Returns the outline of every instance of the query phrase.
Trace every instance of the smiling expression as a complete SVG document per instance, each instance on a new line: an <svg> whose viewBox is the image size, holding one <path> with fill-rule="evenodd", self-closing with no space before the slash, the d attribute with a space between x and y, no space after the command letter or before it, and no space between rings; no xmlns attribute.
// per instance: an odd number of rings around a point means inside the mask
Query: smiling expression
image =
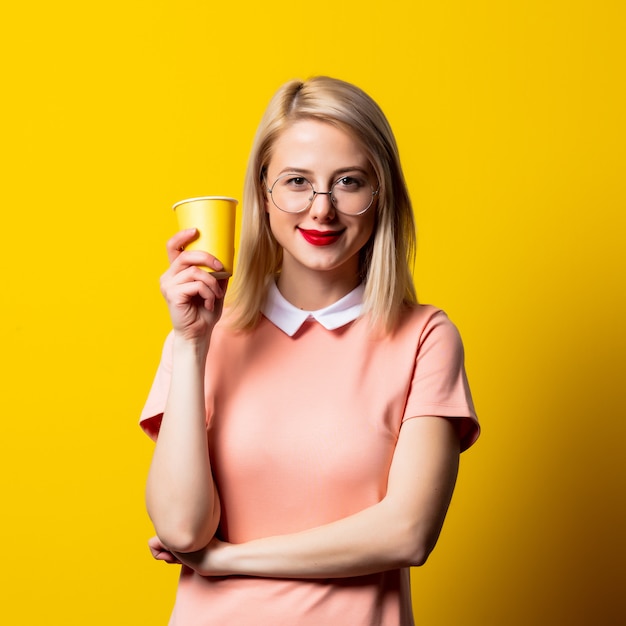
<svg viewBox="0 0 626 626"><path fill-rule="evenodd" d="M315 120L303 120L294 123L283 131L274 144L266 176L269 188L280 177L290 174L306 178L318 192L309 208L299 213L286 213L275 206L268 191L265 204L269 217L272 233L283 250L282 274L296 273L303 278L309 272L323 272L332 274L333 278L354 282L359 273L359 252L373 234L376 216L376 202L362 215L346 215L336 211L327 192L336 181L343 177L354 176L366 179L376 189L377 183L365 151L353 137L343 130L330 124Z"/></svg>

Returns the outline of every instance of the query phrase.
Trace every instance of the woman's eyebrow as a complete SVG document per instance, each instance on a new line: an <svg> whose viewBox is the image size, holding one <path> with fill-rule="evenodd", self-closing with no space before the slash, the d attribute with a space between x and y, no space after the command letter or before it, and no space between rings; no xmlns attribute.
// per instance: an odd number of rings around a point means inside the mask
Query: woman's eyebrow
<svg viewBox="0 0 626 626"><path fill-rule="evenodd" d="M293 167L285 167L278 173L278 177L286 173L293 173L310 175L314 173L310 170L301 168Z"/></svg>
<svg viewBox="0 0 626 626"><path fill-rule="evenodd" d="M342 174L349 172L359 172L368 175L368 170L361 166L349 166L347 167L343 167L333 171L332 176L333 178ZM288 173L300 174L305 175L312 175L316 173L306 168L290 167L285 167L279 172L278 176Z"/></svg>

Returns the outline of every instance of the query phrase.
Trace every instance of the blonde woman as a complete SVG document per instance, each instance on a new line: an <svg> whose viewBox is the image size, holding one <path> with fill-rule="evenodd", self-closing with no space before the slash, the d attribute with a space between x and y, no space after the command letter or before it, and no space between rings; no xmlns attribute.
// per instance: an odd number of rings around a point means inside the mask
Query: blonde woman
<svg viewBox="0 0 626 626"><path fill-rule="evenodd" d="M410 272L415 243L413 216L393 134L379 106L358 87L326 76L286 83L272 99L257 132L247 172L238 265L226 308L223 304L227 285L196 266L222 267L212 254L184 249L197 233L181 231L167 243L170 266L160 282L173 325L140 423L156 443L147 483L147 508L157 533L149 545L155 558L182 566L171 626L280 626L404 626L413 624L408 568L423 564L437 541L456 482L459 454L477 439L479 428L466 378L460 335L442 310L417 303Z"/></svg>

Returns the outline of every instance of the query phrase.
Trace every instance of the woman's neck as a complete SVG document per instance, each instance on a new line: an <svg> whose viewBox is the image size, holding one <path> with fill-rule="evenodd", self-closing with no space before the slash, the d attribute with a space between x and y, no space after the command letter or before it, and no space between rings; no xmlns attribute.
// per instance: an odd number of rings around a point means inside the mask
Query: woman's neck
<svg viewBox="0 0 626 626"><path fill-rule="evenodd" d="M332 272L315 272L306 276L296 276L292 273L283 271L278 277L277 284L279 290L285 299L295 306L303 310L312 311L318 310L329 306L351 292L361 282L358 275L344 276L332 275Z"/></svg>

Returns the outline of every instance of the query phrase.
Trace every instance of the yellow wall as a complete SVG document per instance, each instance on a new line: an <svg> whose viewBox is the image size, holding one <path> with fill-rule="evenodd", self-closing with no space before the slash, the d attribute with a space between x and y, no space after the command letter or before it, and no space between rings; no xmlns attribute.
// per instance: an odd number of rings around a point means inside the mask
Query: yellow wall
<svg viewBox="0 0 626 626"><path fill-rule="evenodd" d="M413 575L417 619L424 626L576 625L624 623L626 492L624 369L626 344L624 266L625 197L624 4L618 0L418 2L273 2L270 6L195 0L79 2L38 0L2 8L2 219L1 254L2 454L0 458L2 623L33 625L165 624L174 591L176 571L150 559L145 543L151 532L141 499L151 445L135 425L169 324L158 290L158 277L166 264L164 241L175 230L170 205L181 197L209 193L239 196L253 130L271 93L285 80L323 72L358 83L379 101L395 128L416 208L420 244L417 283L421 299L443 306L461 329L466 344L468 369L485 433L477 446L464 455L458 488L440 543L428 564Z"/></svg>

